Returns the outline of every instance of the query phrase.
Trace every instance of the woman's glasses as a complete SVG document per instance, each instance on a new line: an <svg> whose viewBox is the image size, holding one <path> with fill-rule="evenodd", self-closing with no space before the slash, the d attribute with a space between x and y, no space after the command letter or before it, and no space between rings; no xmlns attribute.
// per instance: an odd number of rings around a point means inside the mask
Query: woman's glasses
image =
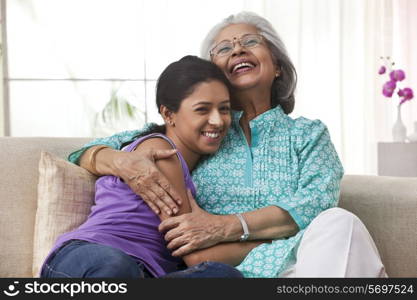
<svg viewBox="0 0 417 300"><path fill-rule="evenodd" d="M209 53L212 58L217 57L223 57L231 54L235 46L235 43L238 41L242 48L243 47L248 49L253 48L257 46L262 42L263 36L259 34L246 34L244 35L238 39L234 39L233 41L227 40L225 40L221 42L212 48Z"/></svg>

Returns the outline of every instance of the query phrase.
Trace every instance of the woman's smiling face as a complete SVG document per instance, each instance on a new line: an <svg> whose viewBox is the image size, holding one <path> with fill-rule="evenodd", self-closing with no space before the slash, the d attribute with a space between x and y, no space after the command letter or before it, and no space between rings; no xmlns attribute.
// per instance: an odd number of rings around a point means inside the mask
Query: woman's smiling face
<svg viewBox="0 0 417 300"><path fill-rule="evenodd" d="M199 154L208 154L216 152L220 146L222 140L226 134L231 123L230 100L228 89L222 82L215 80L199 83L194 87L193 92L182 101L179 110L171 115L172 120L175 125L172 130L178 141L192 152Z"/></svg>
<svg viewBox="0 0 417 300"><path fill-rule="evenodd" d="M229 54L221 57L214 55L211 60L222 69L233 86L239 91L252 88L260 88L271 89L272 83L276 75L277 68L273 60L271 52L266 43L265 39L256 47L249 48L242 47L238 41L243 36L249 34L258 34L257 30L254 26L247 24L234 24L226 27L219 33L215 40L215 46L224 40L235 41L233 51Z"/></svg>

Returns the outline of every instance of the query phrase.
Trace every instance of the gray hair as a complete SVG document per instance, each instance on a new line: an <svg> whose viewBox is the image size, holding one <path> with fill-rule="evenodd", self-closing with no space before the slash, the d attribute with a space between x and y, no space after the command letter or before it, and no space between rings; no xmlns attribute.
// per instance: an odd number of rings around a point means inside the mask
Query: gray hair
<svg viewBox="0 0 417 300"><path fill-rule="evenodd" d="M233 24L246 24L254 26L265 39L270 50L274 63L280 68L280 76L275 79L271 88L271 106L275 107L279 104L287 115L292 112L294 108L295 100L294 94L297 81L297 74L294 66L287 53L285 45L269 21L262 17L252 12L241 12L235 15L231 15L213 27L206 36L202 43L201 50L201 57L210 61L210 50L214 47L215 39L220 32L226 27Z"/></svg>

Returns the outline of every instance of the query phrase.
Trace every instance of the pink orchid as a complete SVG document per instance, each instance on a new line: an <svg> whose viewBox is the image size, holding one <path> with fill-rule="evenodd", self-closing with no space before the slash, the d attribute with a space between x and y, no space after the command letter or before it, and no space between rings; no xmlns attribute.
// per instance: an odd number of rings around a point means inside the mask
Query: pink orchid
<svg viewBox="0 0 417 300"><path fill-rule="evenodd" d="M396 87L396 82L394 81L389 81L385 83L383 87L383 91L382 92L385 97L392 97L393 94Z"/></svg>
<svg viewBox="0 0 417 300"><path fill-rule="evenodd" d="M401 90L398 93L399 96L402 97L401 102L400 100L400 105L407 101L409 101L414 97L413 92L414 91L410 88L405 88Z"/></svg>
<svg viewBox="0 0 417 300"><path fill-rule="evenodd" d="M385 66L381 66L378 72L378 74L382 75L383 74L386 72L386 67Z"/></svg>
<svg viewBox="0 0 417 300"><path fill-rule="evenodd" d="M405 73L404 71L399 69L400 70L395 70L391 71L389 75L390 75L390 79L393 81L401 81L405 79Z"/></svg>
<svg viewBox="0 0 417 300"><path fill-rule="evenodd" d="M393 70L394 62L392 62L390 57L380 57L386 63L380 67L378 71L378 74L382 75L386 73L388 66L389 72L389 80L383 84L382 94L386 97L391 98L398 87L397 95L400 99L399 106L406 102L414 98L413 91L410 87L405 88L401 88L397 85L407 77L405 73L402 69Z"/></svg>

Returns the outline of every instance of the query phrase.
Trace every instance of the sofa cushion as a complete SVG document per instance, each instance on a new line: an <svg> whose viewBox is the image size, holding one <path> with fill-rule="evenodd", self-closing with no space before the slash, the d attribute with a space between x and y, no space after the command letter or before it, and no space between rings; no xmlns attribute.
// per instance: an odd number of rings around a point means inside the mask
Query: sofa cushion
<svg viewBox="0 0 417 300"><path fill-rule="evenodd" d="M1 203L0 216L0 238L1 242L0 261L0 277L32 277L33 252L33 241L35 217L37 206L37 193L39 160L41 151L45 150L64 159L73 151L92 139L90 138L68 138L46 137L0 137L0 172L1 176L0 187L0 199Z"/></svg>
<svg viewBox="0 0 417 300"><path fill-rule="evenodd" d="M36 215L34 235L33 264L32 272L35 278L39 275L40 268L58 236L77 227L84 222L89 214L91 206L94 202L95 183L96 177L87 171L52 154L42 151L39 163L38 204Z"/></svg>

